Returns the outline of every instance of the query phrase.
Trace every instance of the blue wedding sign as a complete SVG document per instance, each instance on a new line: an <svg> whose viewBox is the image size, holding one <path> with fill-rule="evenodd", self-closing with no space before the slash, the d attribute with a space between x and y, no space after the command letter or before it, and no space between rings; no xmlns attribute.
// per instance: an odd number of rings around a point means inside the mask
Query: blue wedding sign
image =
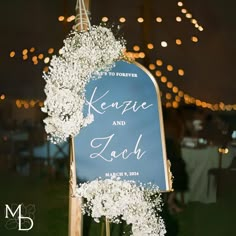
<svg viewBox="0 0 236 236"><path fill-rule="evenodd" d="M150 72L137 63L131 63L123 61L117 61L111 71L107 72L100 72L101 79L93 80L86 86L86 102L84 110L85 114L94 114L94 122L82 129L80 133L75 138L76 171L79 182L87 181L91 181L99 177L103 179L115 176L128 180L132 180L144 183L152 183L158 185L161 190L166 191L170 190L170 181L165 149L164 136L161 106L159 91L158 87Z"/></svg>

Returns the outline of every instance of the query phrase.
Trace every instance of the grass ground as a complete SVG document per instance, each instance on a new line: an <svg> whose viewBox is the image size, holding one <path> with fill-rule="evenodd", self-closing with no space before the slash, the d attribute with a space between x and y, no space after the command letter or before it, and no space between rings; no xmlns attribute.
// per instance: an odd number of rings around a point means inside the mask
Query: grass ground
<svg viewBox="0 0 236 236"><path fill-rule="evenodd" d="M1 167L0 178L0 235L3 236L55 236L68 236L68 181L51 179L44 177L25 177L5 169ZM223 194L217 203L211 204L189 203L183 212L176 215L170 215L164 208L164 216L168 231L167 236L236 236L236 219L235 215L236 209L236 189L234 185ZM5 203L12 207L22 203L26 208L26 212L31 212L31 216L34 221L33 229L28 232L24 231L19 232L17 229L17 222L5 219ZM85 227L85 232L84 236L100 236L103 229L101 225L90 223L86 220ZM118 226L112 226L111 231L111 236L118 236L122 234L123 229ZM27 225L22 226L27 228Z"/></svg>

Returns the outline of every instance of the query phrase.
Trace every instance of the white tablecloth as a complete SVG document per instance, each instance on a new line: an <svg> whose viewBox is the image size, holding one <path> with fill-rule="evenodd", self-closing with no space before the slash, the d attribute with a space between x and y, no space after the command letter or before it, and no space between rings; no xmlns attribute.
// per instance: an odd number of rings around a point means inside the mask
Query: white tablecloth
<svg viewBox="0 0 236 236"><path fill-rule="evenodd" d="M209 191L207 195L208 174L208 170L212 168L218 168L219 162L219 158L218 147L214 146L208 146L208 147L200 149L182 148L182 154L183 158L186 163L186 168L189 178L189 191L185 195L185 202L195 201L205 203L212 203L216 202L216 188L214 178L210 178ZM234 148L229 147L229 152L222 155L222 168L226 168L229 167L233 159L236 154L236 152Z"/></svg>

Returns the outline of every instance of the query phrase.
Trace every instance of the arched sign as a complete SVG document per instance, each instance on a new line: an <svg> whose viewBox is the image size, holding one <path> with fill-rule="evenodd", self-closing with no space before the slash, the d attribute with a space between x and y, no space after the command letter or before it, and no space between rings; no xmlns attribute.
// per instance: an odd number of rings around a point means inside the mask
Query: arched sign
<svg viewBox="0 0 236 236"><path fill-rule="evenodd" d="M94 122L81 130L80 134L75 137L75 145L76 167L77 177L80 182L93 180L99 177L103 179L115 176L123 179L146 183L157 184L162 191L169 191L171 187L167 163L164 139L161 104L159 90L154 78L144 67L137 63L131 63L124 61L117 61L111 71L107 72L100 72L101 78L90 82L86 88L86 97L85 114L90 113L94 114Z"/></svg>

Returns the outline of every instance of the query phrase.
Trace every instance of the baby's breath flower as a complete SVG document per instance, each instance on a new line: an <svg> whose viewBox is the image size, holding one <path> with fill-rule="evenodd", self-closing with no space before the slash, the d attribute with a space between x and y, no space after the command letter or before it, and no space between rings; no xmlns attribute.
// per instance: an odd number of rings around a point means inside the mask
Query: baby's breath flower
<svg viewBox="0 0 236 236"><path fill-rule="evenodd" d="M162 201L159 188L150 184L144 187L140 185L139 187L135 182L131 181L112 179L107 179L103 180L97 179L96 180L86 183L81 184L77 189L77 197L84 197L85 203L82 207L82 212L87 214L94 218L94 220L98 223L100 218L105 216L108 220L114 223L119 223L121 219L132 225L132 236L164 236L166 232L165 224L159 213L161 211Z"/></svg>
<svg viewBox="0 0 236 236"><path fill-rule="evenodd" d="M107 71L111 69L115 61L121 58L125 45L124 40L117 40L110 29L102 26L92 26L89 30L84 32L74 31L64 40L64 46L62 47L58 56L54 55L51 60L48 72L43 74L46 83L45 88L46 99L42 111L48 114L48 117L44 120L45 124L45 129L50 138L54 142L59 142L64 141L70 136L74 136L79 133L81 128L89 124L93 121L93 116L84 117L83 108L85 101L85 87L90 80L99 77L94 75L100 70Z"/></svg>

